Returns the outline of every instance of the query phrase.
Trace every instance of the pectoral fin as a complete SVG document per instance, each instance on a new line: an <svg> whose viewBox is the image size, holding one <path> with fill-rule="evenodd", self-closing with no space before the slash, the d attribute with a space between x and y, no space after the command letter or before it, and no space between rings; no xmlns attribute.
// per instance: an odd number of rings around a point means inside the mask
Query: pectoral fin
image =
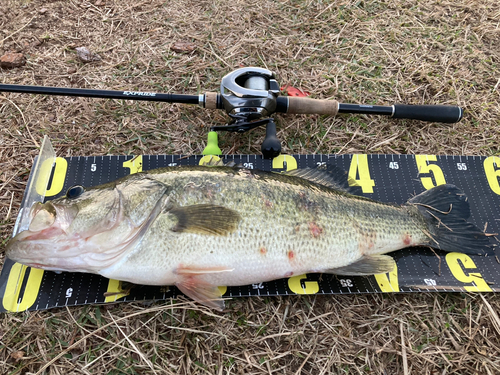
<svg viewBox="0 0 500 375"><path fill-rule="evenodd" d="M180 265L176 271L177 274L182 276L182 280L174 285L182 292L182 293L196 301L209 307L221 311L224 309L224 300L222 299L222 295L218 287L203 280L199 277L208 274L226 272L231 272L234 270L224 267L206 267L186 266Z"/></svg>
<svg viewBox="0 0 500 375"><path fill-rule="evenodd" d="M365 256L357 261L351 264L346 266L327 270L323 272L326 273L350 276L365 276L377 274L382 273L386 273L390 272L394 269L395 263L394 259L392 257L385 255L373 255L371 256Z"/></svg>
<svg viewBox="0 0 500 375"><path fill-rule="evenodd" d="M224 306L224 301L222 297L221 293L217 286L212 286L214 285L199 282L194 285L191 283L186 283L176 283L175 286L184 294L194 300L210 308L218 310L223 312Z"/></svg>
<svg viewBox="0 0 500 375"><path fill-rule="evenodd" d="M235 231L241 218L238 212L221 206L206 204L200 204L173 208L168 212L176 216L178 223L171 229L176 232L185 232L205 234L216 235L227 235Z"/></svg>
<svg viewBox="0 0 500 375"><path fill-rule="evenodd" d="M177 274L182 275L191 276L207 274L216 273L227 272L231 272L234 270L229 268L221 266L219 267L202 267L190 266L186 266L182 265L184 266L179 266L176 271Z"/></svg>

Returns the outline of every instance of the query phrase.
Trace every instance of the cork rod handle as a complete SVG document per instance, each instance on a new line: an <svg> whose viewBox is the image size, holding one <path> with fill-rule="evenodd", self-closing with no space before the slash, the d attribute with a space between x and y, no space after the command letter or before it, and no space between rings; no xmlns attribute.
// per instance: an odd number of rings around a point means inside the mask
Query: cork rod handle
<svg viewBox="0 0 500 375"><path fill-rule="evenodd" d="M307 98L299 97L288 97L288 108L287 113L300 114L312 114L331 115L335 116L338 112L339 105L338 101L334 100L324 100Z"/></svg>

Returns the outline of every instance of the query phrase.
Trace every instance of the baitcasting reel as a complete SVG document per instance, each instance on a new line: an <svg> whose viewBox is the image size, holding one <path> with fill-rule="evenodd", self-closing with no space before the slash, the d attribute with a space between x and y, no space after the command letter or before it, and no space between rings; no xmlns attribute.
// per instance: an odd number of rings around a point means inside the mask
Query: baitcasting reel
<svg viewBox="0 0 500 375"><path fill-rule="evenodd" d="M227 131L244 132L262 125L266 125L266 137L262 144L261 149L264 158L273 158L279 155L281 151L281 144L276 135L276 125L273 118L267 117L276 111L277 103L277 99L280 92L280 88L272 72L266 69L251 67L236 70L224 76L221 82L221 98L223 107L228 114L233 120L229 125L212 127L212 131L220 130Z"/></svg>

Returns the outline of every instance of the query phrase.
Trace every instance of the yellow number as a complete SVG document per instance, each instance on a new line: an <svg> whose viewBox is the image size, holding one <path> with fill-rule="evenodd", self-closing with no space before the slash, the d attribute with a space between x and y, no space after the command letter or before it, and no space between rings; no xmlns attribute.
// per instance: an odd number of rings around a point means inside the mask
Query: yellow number
<svg viewBox="0 0 500 375"><path fill-rule="evenodd" d="M470 269L474 269L477 267L473 261L468 255L460 253L453 252L446 255L446 261L454 277L459 281L463 283L474 284L471 286L466 286L464 287L467 291L472 292L490 292L492 291L480 273L476 272L470 272L466 275L465 270ZM458 261L460 260L461 264Z"/></svg>
<svg viewBox="0 0 500 375"><path fill-rule="evenodd" d="M45 178L39 178L36 182L36 190L38 194L43 195L45 190L45 197L49 197L54 196L58 194L62 191L64 185L67 169L68 164L66 159L59 157L57 157L55 161L54 171L52 181L49 189L47 189L47 186L43 186ZM40 172L39 176L50 174L52 170L52 159L47 159L42 163Z"/></svg>
<svg viewBox="0 0 500 375"><path fill-rule="evenodd" d="M377 282L382 292L400 292L398 280L397 265L395 265L393 270L387 274L383 273L374 275Z"/></svg>
<svg viewBox="0 0 500 375"><path fill-rule="evenodd" d="M215 155L206 155L202 157L199 162L199 165L203 166L205 165L209 166L213 165L222 159L219 157Z"/></svg>
<svg viewBox="0 0 500 375"><path fill-rule="evenodd" d="M292 156L288 155L283 155L281 154L273 159L272 164L272 168L275 169L283 169L286 162L286 171L290 171L296 169L297 169L297 163L296 159Z"/></svg>
<svg viewBox="0 0 500 375"><path fill-rule="evenodd" d="M436 183L435 185L431 177L420 177L422 184L425 189L431 189L436 186L446 184L445 178L443 173L440 167L436 164L429 164L428 161L437 161L436 155L416 155L415 158L419 174L426 174L431 173L434 177Z"/></svg>
<svg viewBox="0 0 500 375"><path fill-rule="evenodd" d="M120 283L118 280L110 279L109 279L106 293L105 302L114 302L121 298L122 298L128 295L128 293L123 293L123 291L120 287ZM225 286L219 286L218 288L222 296L227 292L227 287Z"/></svg>
<svg viewBox="0 0 500 375"><path fill-rule="evenodd" d="M371 179L368 164L368 159L366 154L355 154L352 158L350 167L349 172L349 176L351 180L356 182L355 186L361 186L363 193L373 193L373 188L375 185L374 179ZM350 185L353 186L354 184L350 182Z"/></svg>
<svg viewBox="0 0 500 375"><path fill-rule="evenodd" d="M492 156L485 159L483 164L485 173L490 187L493 192L500 195L500 187L499 183L500 171L500 158L498 157Z"/></svg>
<svg viewBox="0 0 500 375"><path fill-rule="evenodd" d="M109 278L108 285L105 300L105 302L114 302L120 298L124 297L128 295L128 293L122 293L123 290L120 287L120 283L118 280L110 279Z"/></svg>
<svg viewBox="0 0 500 375"><path fill-rule="evenodd" d="M318 282L314 281L304 281L302 286L302 280L307 280L307 275L306 274L302 275L294 276L288 279L288 286L291 291L297 294L315 294L319 292L319 286Z"/></svg>
<svg viewBox="0 0 500 375"><path fill-rule="evenodd" d="M131 174L137 173L142 171L143 162L142 155L138 155L122 164L124 168L129 168Z"/></svg>
<svg viewBox="0 0 500 375"><path fill-rule="evenodd" d="M26 271L28 267L19 263L15 263L10 270L2 303L4 308L8 311L12 312L25 311L33 305L37 298L42 278L44 271L40 269L31 268L30 272L24 291L22 299L19 302L19 296L25 275Z"/></svg>

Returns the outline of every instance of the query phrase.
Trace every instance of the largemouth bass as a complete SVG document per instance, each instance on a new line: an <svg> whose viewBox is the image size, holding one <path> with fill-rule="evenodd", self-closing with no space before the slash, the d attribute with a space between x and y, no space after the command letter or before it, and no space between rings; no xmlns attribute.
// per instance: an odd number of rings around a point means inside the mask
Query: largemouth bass
<svg viewBox="0 0 500 375"><path fill-rule="evenodd" d="M222 166L165 168L134 174L100 186L85 189L79 186L71 187L65 196L45 203L37 203L32 207L29 229L18 234L7 244L7 255L10 259L33 267L56 271L88 272L136 284L157 285L175 285L186 295L209 306L220 309L224 306L218 286L248 285L306 273L326 273L348 275L370 275L393 271L395 261L386 253L412 246L429 246L437 249L475 254L489 254L494 250L488 236L474 225L466 221L470 214L467 197L454 185L441 185L414 197L402 206L387 204L351 194L346 174L335 167L299 170L287 173L277 173Z"/></svg>

